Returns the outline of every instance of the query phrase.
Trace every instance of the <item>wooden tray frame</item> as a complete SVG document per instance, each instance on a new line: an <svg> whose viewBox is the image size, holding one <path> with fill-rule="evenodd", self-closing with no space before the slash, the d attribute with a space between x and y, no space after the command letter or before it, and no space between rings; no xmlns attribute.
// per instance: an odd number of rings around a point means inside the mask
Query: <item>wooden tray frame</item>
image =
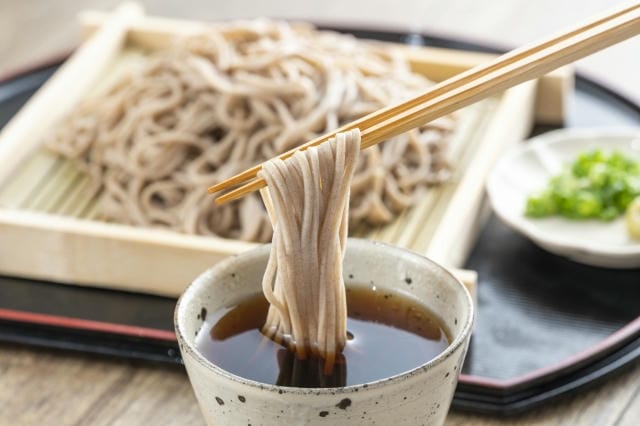
<svg viewBox="0 0 640 426"><path fill-rule="evenodd" d="M251 248L254 244L220 238L184 235L169 231L141 228L14 209L0 208L0 273L67 283L123 289L172 296L178 295L197 274L221 259ZM0 188L9 181L16 170L40 148L44 134L78 103L126 46L156 49L166 46L174 36L199 31L205 23L146 17L138 5L129 3L119 7L112 13L86 12L81 17L87 39L55 74L5 127L0 135ZM541 78L540 83L528 82L508 90L501 96L493 119L488 125L472 168L465 170L424 254L451 267L459 267L464 261L483 221L484 180L497 156L505 149L527 135L535 117L550 122L561 122L566 98L572 86L572 72L564 68ZM406 54L414 69L437 81L485 61L490 55L433 48L394 46ZM467 283L475 280L474 273L462 271L461 276Z"/></svg>

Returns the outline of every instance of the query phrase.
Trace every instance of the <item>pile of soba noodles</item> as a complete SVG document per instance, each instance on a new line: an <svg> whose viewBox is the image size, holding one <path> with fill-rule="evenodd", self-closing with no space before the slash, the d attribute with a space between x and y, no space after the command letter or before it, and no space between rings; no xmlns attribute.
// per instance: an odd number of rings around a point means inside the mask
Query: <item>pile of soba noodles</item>
<svg viewBox="0 0 640 426"><path fill-rule="evenodd" d="M366 43L349 36L317 31L309 26L259 20L214 25L208 31L176 41L174 48L152 54L144 64L119 80L112 87L82 104L56 130L47 144L50 149L73 160L89 173L101 198L101 215L108 220L133 225L166 227L182 232L262 242L271 239L272 227L257 195L217 207L206 191L207 187L352 120L420 93L432 83L411 71L407 61L382 44ZM360 154L351 185L350 223L386 224L416 201L424 188L447 179L446 144L454 124L452 117L445 117L381 145L367 149Z"/></svg>

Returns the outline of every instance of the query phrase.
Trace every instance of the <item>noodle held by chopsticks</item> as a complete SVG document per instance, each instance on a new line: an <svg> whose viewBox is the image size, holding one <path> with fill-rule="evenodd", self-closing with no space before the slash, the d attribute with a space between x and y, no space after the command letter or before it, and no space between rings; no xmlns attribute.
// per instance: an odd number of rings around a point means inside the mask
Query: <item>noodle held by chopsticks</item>
<svg viewBox="0 0 640 426"><path fill-rule="evenodd" d="M271 306L262 332L267 336L286 345L302 360L312 354L325 359L325 373L330 373L337 353L341 352L346 343L347 306L342 271L342 264L347 237L350 187L360 148L360 133L358 129L339 134L328 142L295 154L288 160L275 159L265 163L259 174L268 184L270 199L274 232L271 251L263 281L263 291Z"/></svg>
<svg viewBox="0 0 640 426"><path fill-rule="evenodd" d="M178 41L173 49L152 54L140 68L122 78L106 92L88 100L61 124L48 142L49 148L73 160L88 172L101 196L101 215L108 220L133 225L166 227L183 232L262 242L270 240L272 229L266 213L256 195L222 206L216 206L203 189L255 164L262 162L347 122L421 92L432 83L412 72L405 60L382 45L359 41L349 36L317 31L308 26L258 20L215 25L207 32ZM377 225L387 223L416 201L424 187L444 181L449 175L446 159L446 142L454 123L448 116L399 137L392 142L367 149L360 156L352 183L350 221Z"/></svg>

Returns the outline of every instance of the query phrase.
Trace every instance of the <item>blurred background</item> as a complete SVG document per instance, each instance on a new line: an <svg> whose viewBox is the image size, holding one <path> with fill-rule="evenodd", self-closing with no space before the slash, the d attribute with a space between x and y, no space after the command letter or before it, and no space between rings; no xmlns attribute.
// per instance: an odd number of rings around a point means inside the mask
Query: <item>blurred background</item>
<svg viewBox="0 0 640 426"><path fill-rule="evenodd" d="M274 0L267 1L249 0L217 1L203 0L141 0L148 14L207 20L242 18L262 16L308 20L324 23L367 25L486 41L507 48L526 43L579 22L602 11L629 2L616 0L398 0L369 0L365 1L333 0L312 1ZM85 9L111 10L122 0L58 0L51 2L40 0L0 0L0 75L16 70L73 48L80 42L80 29L76 22L77 13ZM625 93L640 103L640 37L608 49L578 63L577 69Z"/></svg>

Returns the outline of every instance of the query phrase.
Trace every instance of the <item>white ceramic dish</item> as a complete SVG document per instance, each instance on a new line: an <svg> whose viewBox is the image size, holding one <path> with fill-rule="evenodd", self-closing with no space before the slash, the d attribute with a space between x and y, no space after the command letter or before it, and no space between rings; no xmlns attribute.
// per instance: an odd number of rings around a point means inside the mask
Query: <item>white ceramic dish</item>
<svg viewBox="0 0 640 426"><path fill-rule="evenodd" d="M640 161L640 129L563 129L538 136L504 156L496 165L487 182L488 194L493 208L499 218L512 228L528 237L541 247L553 253L570 258L578 262L595 266L615 268L631 268L640 267L640 241L631 239L626 231L623 216L611 222L592 220L575 221L558 217L539 219L524 217L526 198L532 193L544 187L551 176L559 172L563 164L573 161L583 151L598 148L619 151Z"/></svg>

